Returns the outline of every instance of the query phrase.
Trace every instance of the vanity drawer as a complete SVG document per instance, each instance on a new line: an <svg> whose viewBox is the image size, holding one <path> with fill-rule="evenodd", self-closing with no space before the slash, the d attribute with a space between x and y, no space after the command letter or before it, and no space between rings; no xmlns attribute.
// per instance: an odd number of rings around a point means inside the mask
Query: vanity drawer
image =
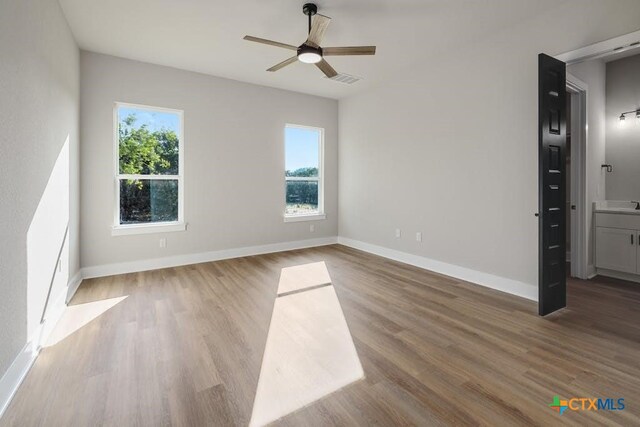
<svg viewBox="0 0 640 427"><path fill-rule="evenodd" d="M627 229L640 230L640 215L612 213L603 213L595 212L595 222L596 227L618 228Z"/></svg>

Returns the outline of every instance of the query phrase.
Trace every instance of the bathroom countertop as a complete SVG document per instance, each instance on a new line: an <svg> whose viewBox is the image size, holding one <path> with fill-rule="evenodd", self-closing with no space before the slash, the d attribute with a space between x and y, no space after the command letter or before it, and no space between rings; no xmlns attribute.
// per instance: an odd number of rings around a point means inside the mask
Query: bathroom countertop
<svg viewBox="0 0 640 427"><path fill-rule="evenodd" d="M627 208L615 208L610 207L606 208L598 208L594 209L594 212L599 213L619 214L630 215L640 215L640 210L633 209Z"/></svg>
<svg viewBox="0 0 640 427"><path fill-rule="evenodd" d="M635 209L638 203L633 201L609 200L604 201L598 201L594 202L593 207L593 211L596 213L623 214L626 215L640 215L640 210Z"/></svg>

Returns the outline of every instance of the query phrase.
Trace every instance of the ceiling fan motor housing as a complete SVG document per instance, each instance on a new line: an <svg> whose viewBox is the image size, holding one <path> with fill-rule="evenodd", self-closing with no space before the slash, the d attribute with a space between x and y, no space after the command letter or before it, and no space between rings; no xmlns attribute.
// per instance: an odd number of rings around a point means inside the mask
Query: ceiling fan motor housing
<svg viewBox="0 0 640 427"><path fill-rule="evenodd" d="M307 63L316 63L322 60L323 54L321 47L317 47L311 46L307 44L302 44L297 51L297 56L300 61Z"/></svg>

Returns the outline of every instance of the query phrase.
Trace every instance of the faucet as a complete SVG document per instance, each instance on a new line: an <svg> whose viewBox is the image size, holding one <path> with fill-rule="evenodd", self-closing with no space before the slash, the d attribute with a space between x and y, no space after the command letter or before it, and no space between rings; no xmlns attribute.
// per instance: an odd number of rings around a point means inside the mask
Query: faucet
<svg viewBox="0 0 640 427"><path fill-rule="evenodd" d="M640 202L638 201L631 201L631 203L635 203L636 205L635 210L640 210Z"/></svg>

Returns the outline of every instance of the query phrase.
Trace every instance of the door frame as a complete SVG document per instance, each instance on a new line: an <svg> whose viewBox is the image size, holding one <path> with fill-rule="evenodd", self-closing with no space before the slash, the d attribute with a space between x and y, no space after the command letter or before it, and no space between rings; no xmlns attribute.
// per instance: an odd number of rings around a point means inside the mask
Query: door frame
<svg viewBox="0 0 640 427"><path fill-rule="evenodd" d="M640 44L635 44L640 42L640 30L623 35L617 37L576 49L554 56L555 58L564 62L568 65L572 65L578 63L594 59L600 59L625 51L635 50L640 52Z"/></svg>
<svg viewBox="0 0 640 427"><path fill-rule="evenodd" d="M583 279L588 279L588 255L587 238L589 230L587 215L590 211L588 206L587 189L588 184L587 175L587 153L588 141L587 128L588 124L587 107L588 85L569 73L566 73L566 89L571 98L571 167L569 172L571 177L571 187L570 191L571 201L576 207L571 216L571 252L570 256L571 266L571 276Z"/></svg>

